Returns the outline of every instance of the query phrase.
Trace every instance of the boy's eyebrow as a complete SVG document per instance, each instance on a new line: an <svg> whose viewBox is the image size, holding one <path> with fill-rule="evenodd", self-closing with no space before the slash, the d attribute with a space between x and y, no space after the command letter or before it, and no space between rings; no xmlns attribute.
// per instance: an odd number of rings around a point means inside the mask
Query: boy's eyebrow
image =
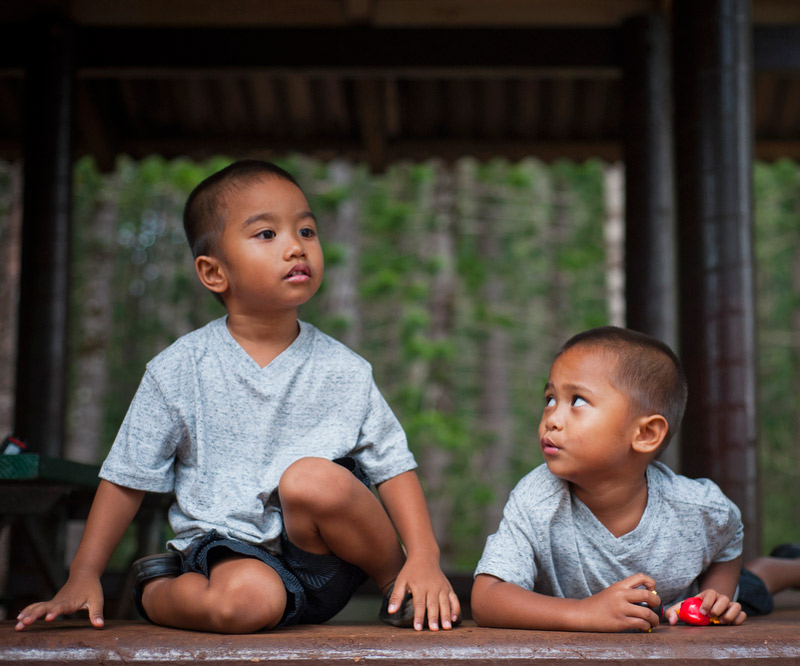
<svg viewBox="0 0 800 666"><path fill-rule="evenodd" d="M568 384L564 384L562 387L565 391L577 393L591 394L595 393L590 388L584 385L570 383ZM549 390L553 390L556 386L549 380L545 385L545 391Z"/></svg>
<svg viewBox="0 0 800 666"><path fill-rule="evenodd" d="M249 217L242 223L242 228L246 228L255 223L261 221L271 222L276 220L278 216L270 212L260 212ZM298 220L312 219L316 224L317 221L316 216L309 210L307 211L303 211L296 216L297 221Z"/></svg>

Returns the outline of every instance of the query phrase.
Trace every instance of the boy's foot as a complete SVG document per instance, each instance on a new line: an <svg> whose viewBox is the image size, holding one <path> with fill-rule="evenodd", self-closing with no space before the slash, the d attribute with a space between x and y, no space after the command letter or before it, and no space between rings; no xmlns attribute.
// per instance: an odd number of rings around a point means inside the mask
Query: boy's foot
<svg viewBox="0 0 800 666"><path fill-rule="evenodd" d="M177 553L169 552L149 556L136 560L132 566L133 581L131 592L136 608L143 620L150 621L142 605L142 594L145 583L150 580L162 577L176 577L182 573L181 564L181 556Z"/></svg>
<svg viewBox="0 0 800 666"><path fill-rule="evenodd" d="M393 613L388 613L388 608L389 600L393 590L393 583L387 591L383 599L379 615L379 619L385 623L397 627L409 628L414 626L414 615L413 598L410 592L406 594L398 610Z"/></svg>
<svg viewBox="0 0 800 666"><path fill-rule="evenodd" d="M800 544L786 543L777 546L770 552L770 556L773 557L789 559L795 559L800 558Z"/></svg>

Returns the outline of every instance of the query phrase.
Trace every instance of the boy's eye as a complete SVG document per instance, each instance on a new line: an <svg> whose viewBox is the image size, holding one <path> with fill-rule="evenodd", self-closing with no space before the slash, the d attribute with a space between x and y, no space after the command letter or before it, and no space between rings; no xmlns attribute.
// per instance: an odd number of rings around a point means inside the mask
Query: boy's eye
<svg viewBox="0 0 800 666"><path fill-rule="evenodd" d="M304 228L300 230L300 235L305 238L312 238L316 236L316 230L312 228Z"/></svg>
<svg viewBox="0 0 800 666"><path fill-rule="evenodd" d="M545 396L545 406L547 407L551 407L555 405L555 398L551 396Z"/></svg>
<svg viewBox="0 0 800 666"><path fill-rule="evenodd" d="M583 406L588 404L582 397L578 396L574 396L572 400L572 405L575 406Z"/></svg>
<svg viewBox="0 0 800 666"><path fill-rule="evenodd" d="M258 233L259 238L269 239L273 239L277 236L276 235L274 231L270 229L266 229Z"/></svg>

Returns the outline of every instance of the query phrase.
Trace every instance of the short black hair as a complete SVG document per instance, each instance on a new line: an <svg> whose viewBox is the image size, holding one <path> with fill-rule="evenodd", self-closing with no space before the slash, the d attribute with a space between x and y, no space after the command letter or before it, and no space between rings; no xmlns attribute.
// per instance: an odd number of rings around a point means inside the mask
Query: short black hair
<svg viewBox="0 0 800 666"><path fill-rule="evenodd" d="M661 414L668 422L668 431L659 451L665 447L679 427L684 414L688 392L687 381L679 359L669 346L656 338L634 330L611 326L604 326L591 329L573 336L560 349L556 357L575 347L595 347L614 354L617 360L613 373L614 383L628 395L633 413L642 415Z"/></svg>
<svg viewBox="0 0 800 666"><path fill-rule="evenodd" d="M243 159L235 162L208 177L195 187L189 196L184 209L183 220L184 230L194 258L204 255L219 256L220 251L219 247L225 220L224 207L228 196L255 181L267 178L277 178L285 180L301 189L292 175L280 167L268 161L252 159Z"/></svg>

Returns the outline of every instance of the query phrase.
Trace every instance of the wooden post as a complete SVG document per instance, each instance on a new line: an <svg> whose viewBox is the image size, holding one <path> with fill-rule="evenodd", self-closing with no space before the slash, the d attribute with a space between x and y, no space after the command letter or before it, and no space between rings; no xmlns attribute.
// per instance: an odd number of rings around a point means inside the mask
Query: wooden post
<svg viewBox="0 0 800 666"><path fill-rule="evenodd" d="M678 353L676 246L671 112L670 43L667 23L662 15L635 16L623 25L623 103L624 115L623 144L625 167L625 216L626 318L628 327L651 335L665 342ZM661 460L677 471L679 463L679 443L674 440L661 456Z"/></svg>
<svg viewBox="0 0 800 666"><path fill-rule="evenodd" d="M752 165L753 143L751 14L749 0L676 0L674 7L676 142L680 281L681 349L689 380L689 400L682 438L683 471L693 477L711 477L740 508L745 528L745 560L760 552L756 403L755 332L752 227Z"/></svg>
<svg viewBox="0 0 800 666"><path fill-rule="evenodd" d="M72 26L65 22L56 21L37 25L31 30L25 86L24 182L18 349L16 383L15 433L28 443L30 451L53 456L61 456L64 439L66 393L72 158L72 136L74 84Z"/></svg>

